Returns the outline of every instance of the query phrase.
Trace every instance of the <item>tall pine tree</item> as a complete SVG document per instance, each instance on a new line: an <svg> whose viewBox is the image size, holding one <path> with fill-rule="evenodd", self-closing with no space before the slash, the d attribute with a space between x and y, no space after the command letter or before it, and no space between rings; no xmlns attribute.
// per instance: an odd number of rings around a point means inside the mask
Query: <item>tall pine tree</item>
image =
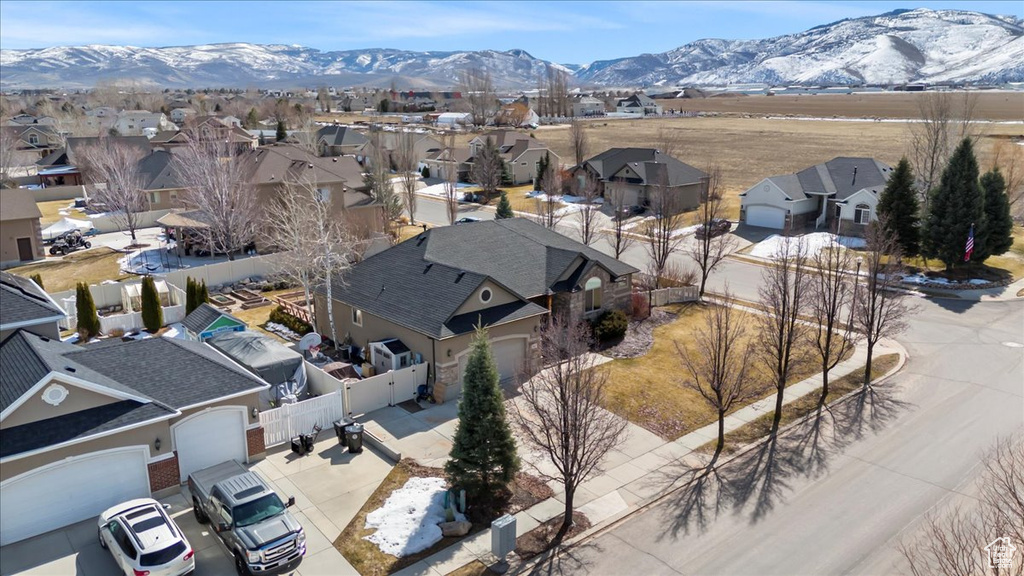
<svg viewBox="0 0 1024 576"><path fill-rule="evenodd" d="M163 324L163 313L159 295L152 276L147 276L143 278L141 288L141 314L144 327L151 333L155 333L160 330Z"/></svg>
<svg viewBox="0 0 1024 576"><path fill-rule="evenodd" d="M196 282L189 276L186 280L186 315L190 314L198 307L198 303L196 299L197 289Z"/></svg>
<svg viewBox="0 0 1024 576"><path fill-rule="evenodd" d="M551 158L547 152L537 164L537 172L534 181L534 190L537 191L541 190L542 182Z"/></svg>
<svg viewBox="0 0 1024 576"><path fill-rule="evenodd" d="M940 259L949 271L955 266L964 264L965 248L972 224L974 225L975 247L985 235L985 230L983 198L978 180L979 170L970 138L965 138L956 149L941 176L939 186L930 192L929 210L925 222L922 246L924 256Z"/></svg>
<svg viewBox="0 0 1024 576"><path fill-rule="evenodd" d="M277 142L281 142L287 138L287 132L285 123L283 119L278 119L276 129L276 133L275 137Z"/></svg>
<svg viewBox="0 0 1024 576"><path fill-rule="evenodd" d="M203 303L209 303L209 294L207 286L205 280L202 280L199 284L196 289L196 304L197 306Z"/></svg>
<svg viewBox="0 0 1024 576"><path fill-rule="evenodd" d="M513 218L514 214L506 191L502 190L500 194L500 199L496 208L496 219L502 219Z"/></svg>
<svg viewBox="0 0 1024 576"><path fill-rule="evenodd" d="M981 177L980 182L983 197L986 227L986 233L983 246L976 243L975 253L977 262L982 262L990 256L1002 254L1009 250L1013 243L1013 237L1012 232L1013 222L1011 217L1009 199L1006 193L1006 182L999 168L995 167Z"/></svg>
<svg viewBox="0 0 1024 576"><path fill-rule="evenodd" d="M458 408L459 423L454 436L449 460L445 465L445 470L452 488L465 490L468 506L476 508L489 508L507 499L510 494L508 488L520 466L512 433L506 417L503 394L499 385L499 375L493 358L485 329L478 327L471 347L463 383L463 396Z"/></svg>
<svg viewBox="0 0 1024 576"><path fill-rule="evenodd" d="M878 205L878 213L883 216L880 220L884 221L889 232L895 235L905 255L916 255L920 252L919 204L916 192L914 188L914 178L910 164L904 156L890 176L886 186L880 197Z"/></svg>

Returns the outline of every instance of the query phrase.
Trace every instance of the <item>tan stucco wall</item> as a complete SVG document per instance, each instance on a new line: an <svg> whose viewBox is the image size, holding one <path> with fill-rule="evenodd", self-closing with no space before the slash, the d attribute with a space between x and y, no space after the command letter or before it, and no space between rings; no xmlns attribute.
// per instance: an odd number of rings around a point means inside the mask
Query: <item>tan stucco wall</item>
<svg viewBox="0 0 1024 576"><path fill-rule="evenodd" d="M259 420L258 415L254 419L251 412L253 407L258 407L258 392L253 393L209 404L195 408L181 411L182 415L171 420L169 424L173 425L190 416L204 411L210 408L215 408L225 406L240 406L245 407L247 426L258 424Z"/></svg>
<svg viewBox="0 0 1024 576"><path fill-rule="evenodd" d="M151 459L171 452L171 438L168 422L164 421L116 434L27 457L5 462L0 467L0 482L33 469L62 460L66 458L98 451L137 445L144 445L149 447ZM153 447L153 443L156 438L161 438L161 451L157 452Z"/></svg>
<svg viewBox="0 0 1024 576"><path fill-rule="evenodd" d="M350 336L355 346L366 347L369 342L392 338L398 338L414 353L420 353L426 362L430 362L432 357L431 339L427 336L363 311L362 326L353 325L351 315L351 307L341 302L334 300L334 321L337 332L337 341L344 341L346 336ZM332 338L328 316L326 312L326 298L319 295L315 297L317 325L317 332Z"/></svg>
<svg viewBox="0 0 1024 576"><path fill-rule="evenodd" d="M17 238L31 238L34 259L45 258L41 236L41 231L39 219L28 219L4 221L0 226L0 264L7 265L13 265L20 262Z"/></svg>
<svg viewBox="0 0 1024 576"><path fill-rule="evenodd" d="M552 152L546 149L531 149L526 151L517 159L513 162L509 160L508 164L512 167L510 171L513 179L513 184L522 184L532 182L537 172L537 165L544 158L545 154L550 154L552 165L558 166L560 162L560 158Z"/></svg>
<svg viewBox="0 0 1024 576"><path fill-rule="evenodd" d="M44 386L0 423L0 430L59 416L121 401L117 398L97 393L56 378L52 378ZM68 390L68 396L57 406L53 406L43 400L42 395L51 384L58 384Z"/></svg>
<svg viewBox="0 0 1024 576"><path fill-rule="evenodd" d="M497 339L505 336L520 335L527 335L532 339L537 336L541 322L546 315L537 316L495 326L487 327L488 339ZM438 341L437 345L438 363L443 364L456 361L460 353L468 349L472 340L476 336L473 332ZM447 354L451 349L451 356Z"/></svg>
<svg viewBox="0 0 1024 576"><path fill-rule="evenodd" d="M157 190L147 191L147 201L149 201L150 209L154 211L159 210L179 209L184 207L183 200L186 192L182 189L161 189ZM157 200L155 203L151 200Z"/></svg>
<svg viewBox="0 0 1024 576"><path fill-rule="evenodd" d="M488 280L481 284L460 307L456 310L455 315L482 310L488 308L517 301L519 299L492 281ZM479 296L484 289L490 289L492 294L491 299L486 304L480 301Z"/></svg>

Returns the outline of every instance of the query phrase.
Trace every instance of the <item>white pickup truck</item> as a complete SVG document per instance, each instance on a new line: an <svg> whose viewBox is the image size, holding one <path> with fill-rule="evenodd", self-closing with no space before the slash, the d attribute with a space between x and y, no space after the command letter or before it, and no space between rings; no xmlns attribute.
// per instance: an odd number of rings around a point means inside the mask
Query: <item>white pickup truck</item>
<svg viewBox="0 0 1024 576"><path fill-rule="evenodd" d="M294 504L294 496L285 504L261 477L235 461L231 460L190 474L188 480L195 517L201 523L210 522L214 531L233 556L236 569L240 576L276 575L293 571L300 563L306 551L305 534L302 527L286 509Z"/></svg>

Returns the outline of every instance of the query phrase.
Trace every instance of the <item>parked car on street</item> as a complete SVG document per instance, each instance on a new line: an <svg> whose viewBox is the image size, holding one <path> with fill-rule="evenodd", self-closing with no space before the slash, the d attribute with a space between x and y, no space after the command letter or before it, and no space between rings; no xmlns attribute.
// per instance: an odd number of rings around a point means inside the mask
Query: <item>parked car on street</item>
<svg viewBox="0 0 1024 576"><path fill-rule="evenodd" d="M110 552L121 571L127 576L180 576L193 574L195 567L194 551L180 529L155 499L143 498L128 501L108 509L98 517L98 534L100 546Z"/></svg>
<svg viewBox="0 0 1024 576"><path fill-rule="evenodd" d="M301 525L286 509L295 504L292 496L285 504L261 477L232 459L223 463L194 472L188 476L188 486L193 499L193 510L196 520L201 523L210 522L214 532L222 541L234 559L236 571L241 576L265 575L270 576L294 571L300 563L306 551L306 536Z"/></svg>
<svg viewBox="0 0 1024 576"><path fill-rule="evenodd" d="M475 217L464 217L459 219L454 222L455 225L470 223L476 222L480 222L482 219Z"/></svg>
<svg viewBox="0 0 1024 576"><path fill-rule="evenodd" d="M725 219L714 219L710 225L710 237L716 237L728 233L731 228L731 222ZM697 229L696 234L696 238L704 238L707 231L706 227L702 226Z"/></svg>

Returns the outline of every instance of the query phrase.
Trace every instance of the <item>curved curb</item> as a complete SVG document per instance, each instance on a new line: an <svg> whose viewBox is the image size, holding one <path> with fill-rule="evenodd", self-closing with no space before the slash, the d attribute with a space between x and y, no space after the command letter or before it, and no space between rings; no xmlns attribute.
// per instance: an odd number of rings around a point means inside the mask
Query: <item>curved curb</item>
<svg viewBox="0 0 1024 576"><path fill-rule="evenodd" d="M690 484L692 480L682 485L669 488L664 492L654 497L649 501L632 510L627 510L613 516L600 525L591 528L566 542L559 547L558 555L567 550L592 538L603 534L617 527L634 515L647 510ZM894 349L899 356L897 364L885 374L871 381L870 385L881 384L903 369L910 355L902 344L892 339L887 339L883 345ZM764 444L769 438L766 436L741 448L726 458L720 461L722 466L727 464ZM782 435L792 428L809 420L814 414L808 414L780 428L778 436ZM836 406L846 402L863 391L862 387L849 392L834 402L830 406ZM523 563L516 572L529 572L542 560L535 560L531 558L529 562Z"/></svg>

